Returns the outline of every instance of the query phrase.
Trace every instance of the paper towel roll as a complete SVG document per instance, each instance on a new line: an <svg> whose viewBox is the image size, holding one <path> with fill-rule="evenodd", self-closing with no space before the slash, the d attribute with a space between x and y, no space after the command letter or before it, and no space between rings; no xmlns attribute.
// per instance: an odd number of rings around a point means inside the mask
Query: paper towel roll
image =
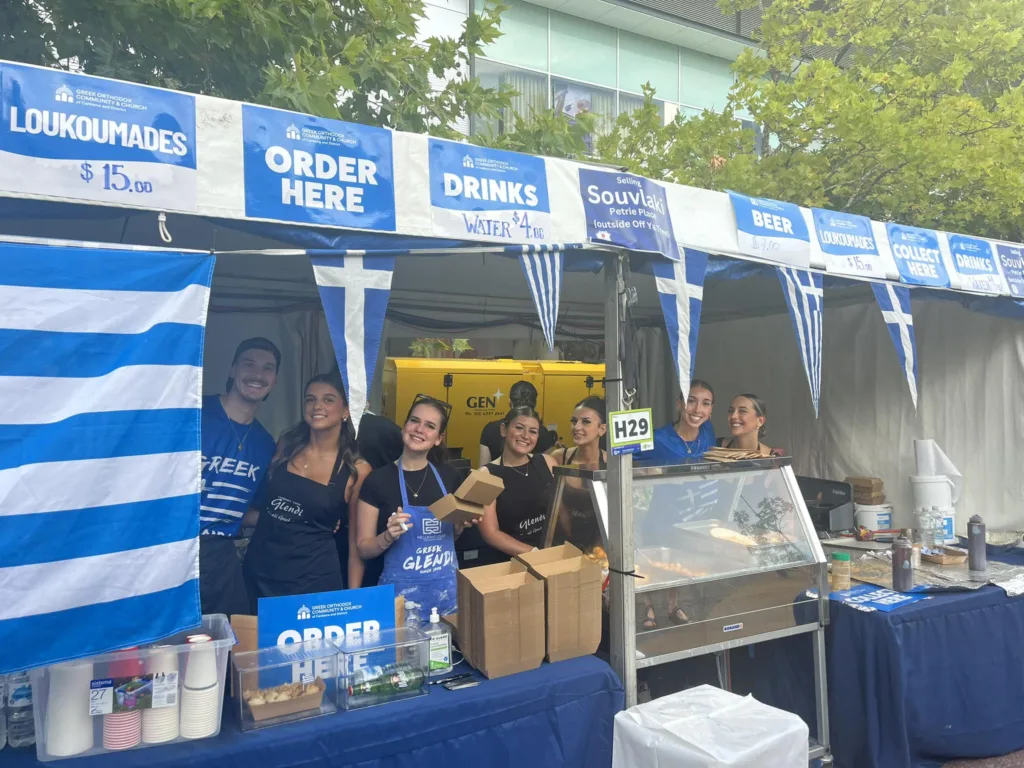
<svg viewBox="0 0 1024 768"><path fill-rule="evenodd" d="M946 476L952 484L952 500L955 504L961 496L963 485L963 478L961 473L949 458L932 439L915 440L914 447L918 477Z"/></svg>

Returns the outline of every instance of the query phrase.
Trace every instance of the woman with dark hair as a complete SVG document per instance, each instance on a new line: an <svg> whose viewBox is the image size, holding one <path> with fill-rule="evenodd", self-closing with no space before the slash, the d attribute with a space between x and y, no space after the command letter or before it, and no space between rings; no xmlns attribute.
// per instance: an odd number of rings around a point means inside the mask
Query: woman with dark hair
<svg viewBox="0 0 1024 768"><path fill-rule="evenodd" d="M360 586L355 576L361 578L363 561L384 556L384 568L378 584L394 584L396 593L421 606L423 617L435 606L442 616L456 610L456 564L454 540L463 527L437 521L428 507L461 483L457 470L442 461L442 446L451 409L450 405L424 395L417 395L402 428L403 452L397 462L373 471L361 489L356 518L356 545L350 554L352 586Z"/></svg>
<svg viewBox="0 0 1024 768"><path fill-rule="evenodd" d="M674 423L664 425L654 432L654 448L635 455L634 459L650 464L670 464L682 461L700 459L708 449L715 445L715 435L710 419L714 403L714 394L710 384L700 379L692 379L688 395L680 394L677 403L677 416Z"/></svg>
<svg viewBox="0 0 1024 768"><path fill-rule="evenodd" d="M597 396L588 396L575 405L573 415L570 419L571 430L574 446L571 450L567 447L551 449L550 453L560 465L574 464L605 467L607 458L606 452L601 448L601 441L607 432L605 399Z"/></svg>
<svg viewBox="0 0 1024 768"><path fill-rule="evenodd" d="M556 465L555 457L534 453L542 426L540 416L531 406L523 405L511 409L501 423L501 432L504 442L501 454L497 461L487 464L483 469L503 480L504 489L496 501L486 507L479 529L485 542L503 556L502 560L530 551L539 545L546 523L553 477L551 469Z"/></svg>
<svg viewBox="0 0 1024 768"><path fill-rule="evenodd" d="M733 400L728 409L728 423L731 435L731 439L720 438L717 444L725 448L756 452L765 457L781 455L782 454L759 441L764 437L767 414L766 404L756 394L738 394Z"/></svg>
<svg viewBox="0 0 1024 768"><path fill-rule="evenodd" d="M251 608L255 613L257 598L345 589L344 567L336 547L334 533L348 522L351 504L356 500L363 480L369 472L369 465L357 458L355 433L351 423L342 381L336 372L315 376L305 385L303 403L303 420L282 435L269 471L267 484L257 526L247 551L244 567Z"/></svg>

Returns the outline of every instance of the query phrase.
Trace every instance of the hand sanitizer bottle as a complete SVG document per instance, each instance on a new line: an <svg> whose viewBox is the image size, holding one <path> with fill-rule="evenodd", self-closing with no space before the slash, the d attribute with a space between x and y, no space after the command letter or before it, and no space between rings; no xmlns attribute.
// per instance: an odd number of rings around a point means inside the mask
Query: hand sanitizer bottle
<svg viewBox="0 0 1024 768"><path fill-rule="evenodd" d="M429 638L429 673L432 677L446 674L451 672L453 668L452 661L452 645L450 629L447 625L441 623L437 608L432 607L428 627L425 631Z"/></svg>

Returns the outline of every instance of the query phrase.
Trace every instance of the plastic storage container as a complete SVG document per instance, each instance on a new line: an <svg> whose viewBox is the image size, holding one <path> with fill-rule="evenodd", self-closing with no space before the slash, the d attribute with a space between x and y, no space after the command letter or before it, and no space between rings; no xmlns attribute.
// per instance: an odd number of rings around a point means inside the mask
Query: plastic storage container
<svg viewBox="0 0 1024 768"><path fill-rule="evenodd" d="M37 757L41 761L135 749L214 736L219 734L228 656L236 638L224 614L204 615L201 626L136 649L113 652L63 664L32 670Z"/></svg>
<svg viewBox="0 0 1024 768"><path fill-rule="evenodd" d="M832 592L851 590L851 562L849 553L837 552L832 555L831 588Z"/></svg>
<svg viewBox="0 0 1024 768"><path fill-rule="evenodd" d="M303 642L232 654L236 691L242 692L238 697L241 730L253 730L337 712L339 649L326 639L314 639Z"/></svg>
<svg viewBox="0 0 1024 768"><path fill-rule="evenodd" d="M429 693L430 649L429 637L421 630L410 627L399 628L349 637L340 642L339 707L347 711L423 695Z"/></svg>

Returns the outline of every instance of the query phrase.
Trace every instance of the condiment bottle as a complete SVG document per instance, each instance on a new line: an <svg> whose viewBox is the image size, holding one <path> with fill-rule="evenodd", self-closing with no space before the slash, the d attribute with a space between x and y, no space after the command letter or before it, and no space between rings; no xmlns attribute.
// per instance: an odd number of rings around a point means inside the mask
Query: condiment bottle
<svg viewBox="0 0 1024 768"><path fill-rule="evenodd" d="M842 552L832 553L831 590L834 592L848 590L851 588L851 569L850 554Z"/></svg>
<svg viewBox="0 0 1024 768"><path fill-rule="evenodd" d="M914 586L913 574L913 553L911 543L906 537L901 535L894 540L892 548L892 572L893 590L900 592L909 592Z"/></svg>
<svg viewBox="0 0 1024 768"><path fill-rule="evenodd" d="M981 574L987 572L986 531L986 527L983 520L979 515L975 514L968 520L968 567L970 572Z"/></svg>

